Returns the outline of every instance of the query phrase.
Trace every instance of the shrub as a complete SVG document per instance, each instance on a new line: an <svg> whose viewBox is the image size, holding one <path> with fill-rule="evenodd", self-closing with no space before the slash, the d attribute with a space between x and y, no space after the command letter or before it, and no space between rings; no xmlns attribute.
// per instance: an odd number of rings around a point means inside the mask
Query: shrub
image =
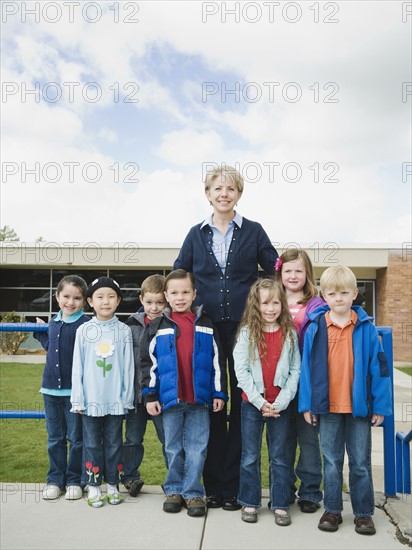
<svg viewBox="0 0 412 550"><path fill-rule="evenodd" d="M0 349L3 354L10 355L15 355L20 345L28 338L29 334L25 332L0 332ZM8 323L22 323L26 322L25 316L20 316L13 312L2 314L1 318L1 322Z"/></svg>

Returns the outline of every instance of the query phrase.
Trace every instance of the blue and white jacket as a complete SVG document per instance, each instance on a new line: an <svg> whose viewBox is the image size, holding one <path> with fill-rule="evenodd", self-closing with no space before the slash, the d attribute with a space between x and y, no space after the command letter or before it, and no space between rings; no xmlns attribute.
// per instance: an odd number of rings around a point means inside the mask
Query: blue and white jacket
<svg viewBox="0 0 412 550"><path fill-rule="evenodd" d="M366 417L376 414L388 417L392 412L392 393L387 360L382 348L377 331L370 318L360 306L352 306L358 317L354 328L352 341L354 362L354 376L352 388L352 413L354 417ZM328 306L321 306L308 315L311 323L307 329L304 341L299 390L299 412L311 411L312 415L330 413L328 369L328 339L325 313L330 310Z"/></svg>
<svg viewBox="0 0 412 550"><path fill-rule="evenodd" d="M146 402L160 401L163 411L179 403L178 388L178 369L176 345L176 339L179 329L176 323L172 321L170 308L165 308L161 316L153 320L144 334L141 345L141 355L143 395ZM201 306L194 310L196 317L194 325L194 340L192 362L192 369L195 403L211 408L213 399L218 398L227 401L226 378L226 369L221 355L218 350L217 332L209 318L204 315Z"/></svg>

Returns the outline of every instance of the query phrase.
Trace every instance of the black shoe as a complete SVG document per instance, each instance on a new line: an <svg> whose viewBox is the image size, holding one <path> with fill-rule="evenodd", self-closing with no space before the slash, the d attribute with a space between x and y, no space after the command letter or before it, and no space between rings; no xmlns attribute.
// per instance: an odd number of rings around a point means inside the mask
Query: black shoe
<svg viewBox="0 0 412 550"><path fill-rule="evenodd" d="M131 497L137 497L137 496L140 492L145 482L141 479L136 479L131 481L130 481L125 484L125 487L128 491Z"/></svg>
<svg viewBox="0 0 412 550"><path fill-rule="evenodd" d="M222 502L222 506L223 510L230 511L234 511L242 509L242 505L238 504L236 497L223 497Z"/></svg>
<svg viewBox="0 0 412 550"><path fill-rule="evenodd" d="M222 507L222 498L219 496L211 495L206 497L206 502L207 508L218 508Z"/></svg>
<svg viewBox="0 0 412 550"><path fill-rule="evenodd" d="M305 500L298 500L298 505L303 513L312 513L316 512L319 508L320 506L316 503L311 501Z"/></svg>

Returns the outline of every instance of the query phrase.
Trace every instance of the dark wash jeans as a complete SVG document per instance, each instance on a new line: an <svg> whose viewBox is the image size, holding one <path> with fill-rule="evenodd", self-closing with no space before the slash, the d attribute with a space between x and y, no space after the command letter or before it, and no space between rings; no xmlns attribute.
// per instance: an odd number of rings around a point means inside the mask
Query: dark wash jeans
<svg viewBox="0 0 412 550"><path fill-rule="evenodd" d="M62 489L70 485L82 486L81 479L83 438L82 431L82 419L80 414L70 412L71 406L70 396L58 396L43 394L48 440L47 444L49 460L49 470L47 476L47 483L59 486Z"/></svg>
<svg viewBox="0 0 412 550"><path fill-rule="evenodd" d="M91 416L83 415L84 458L87 484L91 486L100 486L104 480L111 485L117 485L121 478L122 472L122 426L124 415Z"/></svg>
<svg viewBox="0 0 412 550"><path fill-rule="evenodd" d="M159 440L162 445L162 450L166 465L167 465L164 443L163 415L151 416L147 413L146 408L143 404L139 404L135 410L130 410L125 417L125 440L123 443L123 465L124 475L121 482L125 483L130 480L140 479L140 474L139 469L143 459L144 453L144 446L143 442L148 420L152 419Z"/></svg>
<svg viewBox="0 0 412 550"><path fill-rule="evenodd" d="M270 468L270 498L272 510L280 509L288 510L290 497L290 480L286 449L286 445L289 423L289 410L282 411L279 418L271 418L263 417L261 412L254 405L242 400L242 454L240 470L240 486L238 498L238 502L244 506L257 508L261 507L261 450L263 431L265 424Z"/></svg>
<svg viewBox="0 0 412 550"><path fill-rule="evenodd" d="M320 443L324 461L324 507L326 511L335 514L341 513L343 509L342 495L343 469L345 446L348 455L349 471L349 482L350 494L353 512L356 517L368 517L374 514L374 493L371 469L371 428L370 417L364 418L356 418L351 414L330 413L318 415L319 423Z"/></svg>

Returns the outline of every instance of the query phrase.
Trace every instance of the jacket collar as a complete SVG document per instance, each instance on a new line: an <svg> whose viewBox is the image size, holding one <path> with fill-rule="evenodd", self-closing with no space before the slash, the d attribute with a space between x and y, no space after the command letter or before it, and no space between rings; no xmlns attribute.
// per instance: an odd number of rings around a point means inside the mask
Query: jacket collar
<svg viewBox="0 0 412 550"><path fill-rule="evenodd" d="M373 320L373 318L369 316L361 306L352 306L351 309L357 314L358 318L357 322L355 326L360 323ZM330 310L329 306L323 305L313 311L308 314L310 321L319 322L320 317Z"/></svg>
<svg viewBox="0 0 412 550"><path fill-rule="evenodd" d="M198 306L192 307L191 311L196 315L196 319L197 319L202 315L203 309L203 305ZM171 308L168 306L163 310L162 315L168 319L173 322L171 318L171 314L172 312Z"/></svg>
<svg viewBox="0 0 412 550"><path fill-rule="evenodd" d="M243 217L236 211L235 210L235 215L233 219L231 220L231 224L232 222L235 224L240 228L242 227L243 219ZM213 225L213 215L210 215L209 218L205 219L202 224L201 223L200 229L204 229L204 227L212 227Z"/></svg>
<svg viewBox="0 0 412 550"><path fill-rule="evenodd" d="M61 321L68 324L75 322L84 315L84 312L82 308L81 310L67 317L63 318L62 315L62 310L60 310L53 320L57 322Z"/></svg>

